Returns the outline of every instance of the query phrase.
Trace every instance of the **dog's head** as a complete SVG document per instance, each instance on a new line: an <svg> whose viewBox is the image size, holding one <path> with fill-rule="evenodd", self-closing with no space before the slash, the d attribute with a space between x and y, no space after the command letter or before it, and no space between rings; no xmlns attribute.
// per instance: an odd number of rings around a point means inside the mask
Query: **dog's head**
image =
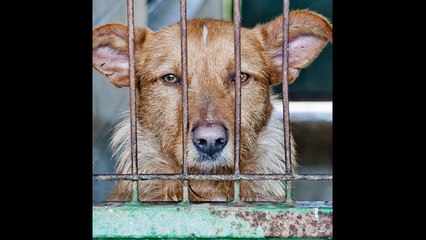
<svg viewBox="0 0 426 240"><path fill-rule="evenodd" d="M191 173L229 173L233 171L235 74L234 65L234 39L232 23L219 20L203 19L195 19L187 21L188 57L188 84L189 122L186 149ZM156 32L146 29L136 29L135 40L136 66L136 85L139 91L137 113L140 126L154 135L154 141L159 145L162 157L180 164L182 153L182 118L181 57L180 24L176 23ZM270 100L270 86L281 83L282 76L282 16L270 22L250 29L241 28L241 69L242 91L241 100L242 104L241 121L241 160L247 159L253 155L259 133L266 127L271 116L272 106ZM332 27L326 19L317 14L307 11L294 11L290 13L289 52L289 82L294 81L300 70L310 64L332 37ZM119 24L109 24L93 30L93 67L106 75L112 84L118 87L129 86L129 76L128 39L127 26Z"/></svg>

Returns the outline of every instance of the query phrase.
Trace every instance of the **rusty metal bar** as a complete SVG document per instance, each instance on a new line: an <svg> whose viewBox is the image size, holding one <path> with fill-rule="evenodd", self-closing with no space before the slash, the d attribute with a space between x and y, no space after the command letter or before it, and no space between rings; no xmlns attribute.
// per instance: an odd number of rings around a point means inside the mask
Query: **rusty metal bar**
<svg viewBox="0 0 426 240"><path fill-rule="evenodd" d="M96 174L92 176L92 180L97 181L108 181L131 180L332 180L333 176L330 174L251 174L229 175L194 175L172 174L145 174L141 175L123 174Z"/></svg>
<svg viewBox="0 0 426 240"><path fill-rule="evenodd" d="M182 156L183 174L185 177L188 173L188 167L187 162L185 158L186 154L186 138L188 123L188 84L187 80L188 76L188 68L187 45L187 23L186 18L187 20L186 0L180 0L180 11L181 33L181 55L182 77L182 83L181 81L182 87ZM189 192L188 183L186 179L183 184L183 203L189 202Z"/></svg>
<svg viewBox="0 0 426 240"><path fill-rule="evenodd" d="M132 170L132 174L137 175L138 174L137 151L137 129L136 106L136 92L137 90L135 80L135 65L134 42L134 0L128 0L127 3L128 29L128 40L129 62L130 94L130 107L131 129L131 148ZM133 202L137 202L138 198L138 188L137 186L138 182L134 180L133 185Z"/></svg>
<svg viewBox="0 0 426 240"><path fill-rule="evenodd" d="M283 106L284 143L285 161L285 171L288 175L293 173L292 161L291 156L291 142L289 116L289 110L288 87L288 59L289 55L288 49L289 43L289 0L283 0L283 34L282 57L283 55L282 64L282 84ZM292 192L292 181L286 181L286 205L293 205Z"/></svg>
<svg viewBox="0 0 426 240"><path fill-rule="evenodd" d="M234 149L234 159L235 169L234 173L237 177L240 173L240 141L241 115L241 62L240 29L240 20L241 22L240 13L240 0L233 0L233 12L234 34L234 46L235 68L235 122ZM240 203L240 183L238 180L234 182L234 203Z"/></svg>
<svg viewBox="0 0 426 240"><path fill-rule="evenodd" d="M283 0L283 42L282 55L283 53L282 70L283 74L282 75L283 79L282 83L283 105L283 113L284 135L284 146L286 165L286 173L292 173L292 169L291 164L292 164L291 153L290 131L289 116L289 110L288 87L288 41L289 33L288 35L289 27L289 0Z"/></svg>

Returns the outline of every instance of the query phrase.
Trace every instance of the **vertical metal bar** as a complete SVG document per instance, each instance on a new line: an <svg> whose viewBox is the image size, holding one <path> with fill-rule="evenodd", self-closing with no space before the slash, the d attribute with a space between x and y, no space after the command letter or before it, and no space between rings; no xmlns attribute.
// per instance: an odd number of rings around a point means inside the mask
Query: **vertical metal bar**
<svg viewBox="0 0 426 240"><path fill-rule="evenodd" d="M286 173L292 173L291 164L290 132L289 125L289 111L288 88L288 42L289 32L288 34L289 28L289 0L283 0L283 42L282 55L283 53L282 70L283 74L282 75L283 79L282 84L283 104L283 108L284 140L284 146L286 165Z"/></svg>
<svg viewBox="0 0 426 240"><path fill-rule="evenodd" d="M137 150L137 130L136 107L136 97L135 74L135 66L134 43L134 0L128 0L127 3L128 29L128 40L129 62L129 67L130 89L130 107L131 129L131 151L132 167L132 171L133 175L138 175ZM137 181L133 181L133 197L132 202L136 203L138 199L138 192Z"/></svg>
<svg viewBox="0 0 426 240"><path fill-rule="evenodd" d="M136 98L135 75L135 67L134 44L134 0L127 0L128 22L128 33L129 41L128 39L129 57L129 67L130 89L130 107L131 129L131 149L132 169L132 173L136 175L138 174L137 149L137 130L136 107ZM132 181L132 203L137 203L138 199L138 181Z"/></svg>
<svg viewBox="0 0 426 240"><path fill-rule="evenodd" d="M182 76L182 155L183 175L187 177L188 171L187 161L185 160L186 152L186 137L188 122L188 85L187 80L188 74L187 70L188 70L187 45L187 22L186 0L180 0L180 10L181 32L181 54ZM183 203L189 202L188 185L188 180L184 180L183 185Z"/></svg>
<svg viewBox="0 0 426 240"><path fill-rule="evenodd" d="M289 110L288 87L288 65L289 31L289 0L283 0L283 44L282 53L283 57L282 66L282 75L283 79L282 83L283 105L283 113L284 135L284 141L285 163L286 167L285 171L287 175L293 173L292 165L291 152L290 132L289 115ZM292 203L291 192L291 181L286 181L286 203Z"/></svg>
<svg viewBox="0 0 426 240"><path fill-rule="evenodd" d="M240 35L240 0L234 0L233 5L234 31L234 46L235 68L235 123L234 148L235 146L234 156L235 170L234 174L238 176L240 173L240 143L241 111L241 58ZM234 203L240 202L240 180L236 180L234 183Z"/></svg>

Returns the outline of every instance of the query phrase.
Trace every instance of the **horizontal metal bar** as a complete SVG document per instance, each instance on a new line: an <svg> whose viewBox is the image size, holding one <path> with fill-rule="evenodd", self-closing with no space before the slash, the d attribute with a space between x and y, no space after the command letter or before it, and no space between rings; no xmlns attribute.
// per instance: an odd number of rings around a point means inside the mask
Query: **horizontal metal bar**
<svg viewBox="0 0 426 240"><path fill-rule="evenodd" d="M275 204L242 204L237 206L226 204L194 204L188 205L166 204L141 204L137 206L122 204L109 204L97 205L93 207L93 238L179 238L183 239L194 238L226 238L232 236L232 238L290 238L294 239L301 238L331 238L333 229L332 222L333 209L331 203L322 202L306 203L296 202L295 207L288 208Z"/></svg>
<svg viewBox="0 0 426 240"><path fill-rule="evenodd" d="M333 176L330 174L244 174L236 176L237 175L193 175L173 174L145 174L141 175L117 174L94 174L91 180L98 181L107 181L130 180L332 180Z"/></svg>

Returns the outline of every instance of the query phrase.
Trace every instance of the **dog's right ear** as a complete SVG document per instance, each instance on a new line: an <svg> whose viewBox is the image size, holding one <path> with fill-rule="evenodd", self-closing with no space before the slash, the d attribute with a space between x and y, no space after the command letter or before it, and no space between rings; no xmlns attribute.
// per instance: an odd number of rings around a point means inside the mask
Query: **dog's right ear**
<svg viewBox="0 0 426 240"><path fill-rule="evenodd" d="M128 87L130 85L129 74L128 38L128 30L127 26L120 24L109 24L96 28L93 32L92 37L93 43L92 47L93 61L93 67L101 73L107 76L110 82L115 86L120 88L124 86ZM135 34L135 48L144 41L146 35L152 31L147 28L142 29L136 29Z"/></svg>

